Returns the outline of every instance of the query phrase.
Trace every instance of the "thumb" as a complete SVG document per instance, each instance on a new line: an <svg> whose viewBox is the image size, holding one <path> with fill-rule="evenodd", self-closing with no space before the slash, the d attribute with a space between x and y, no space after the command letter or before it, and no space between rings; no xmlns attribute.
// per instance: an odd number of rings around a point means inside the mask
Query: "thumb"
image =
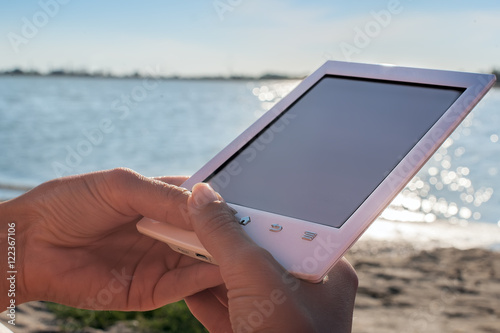
<svg viewBox="0 0 500 333"><path fill-rule="evenodd" d="M193 186L191 195L188 200L188 212L194 230L203 245L222 267L230 263L234 264L234 258L241 258L240 254L250 253L259 248L248 235L244 232L237 219L234 215L235 211L226 204L220 195L213 190L209 184L205 183L199 183Z"/></svg>

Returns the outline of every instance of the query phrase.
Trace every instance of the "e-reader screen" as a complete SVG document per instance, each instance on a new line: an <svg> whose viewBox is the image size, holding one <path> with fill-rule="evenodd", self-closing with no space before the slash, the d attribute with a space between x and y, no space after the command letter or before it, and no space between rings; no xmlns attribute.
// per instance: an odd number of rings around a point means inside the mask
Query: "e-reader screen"
<svg viewBox="0 0 500 333"><path fill-rule="evenodd" d="M230 203L338 228L344 223L456 100L465 89L390 81L353 78L338 76L325 76L218 169L206 180Z"/></svg>

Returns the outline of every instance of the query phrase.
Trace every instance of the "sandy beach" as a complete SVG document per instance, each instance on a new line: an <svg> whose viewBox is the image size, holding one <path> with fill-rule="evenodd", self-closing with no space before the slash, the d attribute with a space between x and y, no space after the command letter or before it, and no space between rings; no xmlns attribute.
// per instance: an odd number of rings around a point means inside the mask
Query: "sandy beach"
<svg viewBox="0 0 500 333"><path fill-rule="evenodd" d="M483 332L487 333L500 332L500 251L487 248L497 248L500 240L500 229L495 225L485 225L453 226L445 223L432 226L378 221L346 255L355 268L359 277L359 284L354 315L353 332L362 333L395 332ZM17 314L17 326L12 330L16 332L58 332L57 322L39 301L19 306ZM131 332L122 324L109 331L116 332ZM6 322L5 312L1 314L1 320L8 328L13 329ZM381 233L385 234L385 239L381 238ZM88 332L98 332L89 328Z"/></svg>
<svg viewBox="0 0 500 333"><path fill-rule="evenodd" d="M372 241L358 243L347 256L356 269L360 281L356 301L353 324L353 332L479 332L500 332L500 253L479 249L460 250L453 248L438 248L431 250L416 251L407 244L398 244Z"/></svg>

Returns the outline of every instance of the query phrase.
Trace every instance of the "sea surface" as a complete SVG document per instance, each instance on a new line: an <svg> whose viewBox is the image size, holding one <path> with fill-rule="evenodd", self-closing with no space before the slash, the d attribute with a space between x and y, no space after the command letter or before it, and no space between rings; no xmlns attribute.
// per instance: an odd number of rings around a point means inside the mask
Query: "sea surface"
<svg viewBox="0 0 500 333"><path fill-rule="evenodd" d="M192 174L299 83L295 80L286 81L248 81L180 80L48 77L5 77L0 77L0 199L4 200L17 196L27 189L52 178L117 167L128 167L148 176ZM492 225L500 225L500 88L492 89L382 215L385 220L394 221L431 222L445 220L452 224L464 226L470 223L483 222Z"/></svg>

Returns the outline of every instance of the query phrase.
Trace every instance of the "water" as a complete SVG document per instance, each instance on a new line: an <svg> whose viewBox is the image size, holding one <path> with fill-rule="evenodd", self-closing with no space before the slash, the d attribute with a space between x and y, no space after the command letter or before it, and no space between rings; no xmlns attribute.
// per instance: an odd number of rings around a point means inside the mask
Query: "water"
<svg viewBox="0 0 500 333"><path fill-rule="evenodd" d="M133 79L27 77L0 77L0 199L10 198L28 188L55 177L117 167L128 167L148 176L192 174L296 85L298 81L165 81ZM427 222L443 219L455 224L475 222L499 223L500 191L500 89L493 89L385 212L383 217L388 220Z"/></svg>
<svg viewBox="0 0 500 333"><path fill-rule="evenodd" d="M161 81L137 79L120 79L29 77L0 77L0 184L28 187L56 177L116 167L128 167L148 176L180 174L192 174L261 115L279 98L297 85L298 81L260 82L218 81ZM254 89L266 91L265 87L273 91L261 96L262 101L253 94ZM12 196L4 190L0 197Z"/></svg>

